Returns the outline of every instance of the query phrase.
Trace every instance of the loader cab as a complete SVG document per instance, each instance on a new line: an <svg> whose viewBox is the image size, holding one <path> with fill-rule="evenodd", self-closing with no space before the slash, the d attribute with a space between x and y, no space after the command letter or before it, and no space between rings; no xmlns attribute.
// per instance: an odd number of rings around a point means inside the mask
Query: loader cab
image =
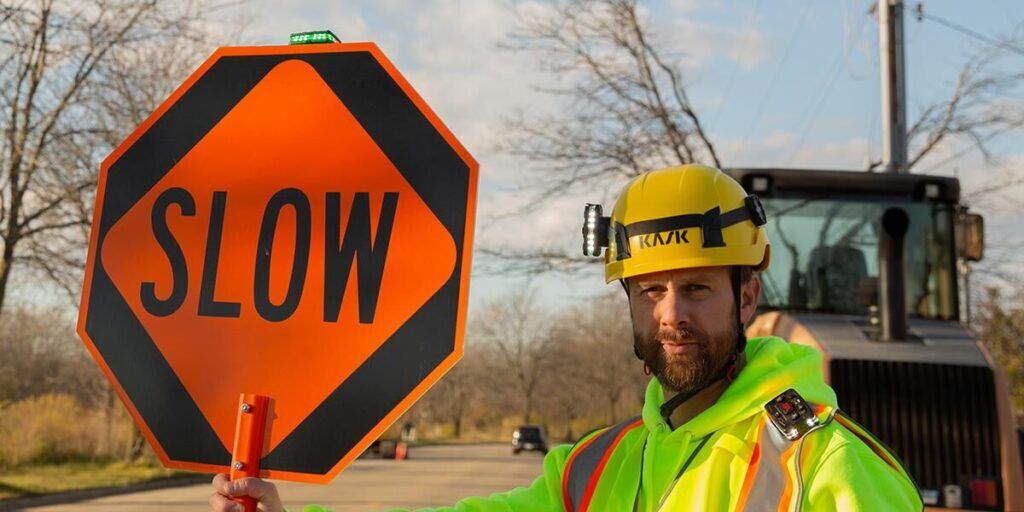
<svg viewBox="0 0 1024 512"><path fill-rule="evenodd" d="M953 178L918 175L883 175L860 172L783 170L732 170L747 191L760 197L768 217L767 228L772 245L771 265L762 275L762 309L871 316L878 305L880 218L890 208L902 209L911 220L904 245L904 282L906 309L909 316L926 319L956 321L960 320L955 229L957 218L964 213L958 203L959 185Z"/></svg>

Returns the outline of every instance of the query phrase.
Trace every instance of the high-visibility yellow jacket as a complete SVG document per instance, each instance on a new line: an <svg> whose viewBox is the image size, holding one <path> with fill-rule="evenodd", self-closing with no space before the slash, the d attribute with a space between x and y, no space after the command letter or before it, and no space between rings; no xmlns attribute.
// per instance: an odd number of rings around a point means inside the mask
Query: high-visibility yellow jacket
<svg viewBox="0 0 1024 512"><path fill-rule="evenodd" d="M665 396L656 378L649 383L641 418L624 432L605 457L602 468L588 489L588 511L678 511L789 510L824 511L915 511L924 508L915 485L893 456L857 426L836 416L836 396L822 377L820 352L773 337L751 339L746 347L746 364L716 403L680 427L671 430L659 412ZM469 497L450 507L435 509L440 512L510 511L564 512L568 505L579 511L581 503L567 503L563 476L570 457L603 431L596 431L573 445L558 446L545 456L543 474L528 487L484 497ZM782 445L777 453L769 451L764 435L773 427L765 424L764 404L791 387L809 402L817 404L821 426L787 448ZM766 467L783 475L776 491L766 490ZM323 509L309 505L303 512L318 512Z"/></svg>

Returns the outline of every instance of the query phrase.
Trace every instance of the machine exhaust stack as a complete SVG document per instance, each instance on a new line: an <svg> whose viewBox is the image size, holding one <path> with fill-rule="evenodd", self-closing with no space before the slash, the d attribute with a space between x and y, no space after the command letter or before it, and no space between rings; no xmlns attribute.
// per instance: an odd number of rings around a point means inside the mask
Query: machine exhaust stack
<svg viewBox="0 0 1024 512"><path fill-rule="evenodd" d="M887 342L905 340L907 336L907 317L904 280L904 242L910 219L907 213L902 208L888 208L882 216L879 243L879 301L881 316L881 341Z"/></svg>

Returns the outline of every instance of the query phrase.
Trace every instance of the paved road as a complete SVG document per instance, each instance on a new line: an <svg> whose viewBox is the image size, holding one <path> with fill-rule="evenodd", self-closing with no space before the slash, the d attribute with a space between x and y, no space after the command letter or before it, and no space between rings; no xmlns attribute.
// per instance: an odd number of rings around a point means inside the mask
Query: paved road
<svg viewBox="0 0 1024 512"><path fill-rule="evenodd" d="M300 509L302 504L317 503L338 512L386 510L393 507L410 508L450 505L462 497L488 494L530 484L541 473L541 454L529 453L513 456L507 444L417 447L412 450L410 459L402 461L366 459L356 461L327 487L292 483L280 483L281 492L287 506L294 511ZM149 491L108 497L79 503L25 509L34 512L202 512L208 510L207 500L211 489L207 484Z"/></svg>

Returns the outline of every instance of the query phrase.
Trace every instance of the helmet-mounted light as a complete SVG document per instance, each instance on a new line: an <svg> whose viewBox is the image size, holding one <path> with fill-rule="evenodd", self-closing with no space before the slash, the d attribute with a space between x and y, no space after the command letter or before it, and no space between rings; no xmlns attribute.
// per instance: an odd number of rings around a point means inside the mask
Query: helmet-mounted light
<svg viewBox="0 0 1024 512"><path fill-rule="evenodd" d="M583 252L585 256L597 257L601 255L602 248L608 247L608 239L609 217L604 217L601 205L588 203L585 207L584 214L584 223L582 231L583 237Z"/></svg>

